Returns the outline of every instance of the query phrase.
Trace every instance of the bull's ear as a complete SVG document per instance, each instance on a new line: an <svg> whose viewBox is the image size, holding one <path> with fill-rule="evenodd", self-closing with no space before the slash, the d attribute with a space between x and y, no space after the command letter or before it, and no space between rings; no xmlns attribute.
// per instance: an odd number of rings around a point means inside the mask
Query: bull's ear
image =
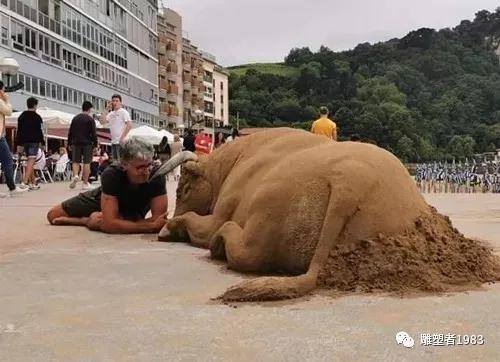
<svg viewBox="0 0 500 362"><path fill-rule="evenodd" d="M186 171L187 172L195 176L201 176L203 175L203 171L202 166L200 163L201 162L191 161L187 161L183 166Z"/></svg>

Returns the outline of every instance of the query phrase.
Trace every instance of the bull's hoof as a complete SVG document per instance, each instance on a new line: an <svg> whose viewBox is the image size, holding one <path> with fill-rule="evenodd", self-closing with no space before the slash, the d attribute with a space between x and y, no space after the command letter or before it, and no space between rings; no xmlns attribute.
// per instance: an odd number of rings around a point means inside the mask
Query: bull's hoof
<svg viewBox="0 0 500 362"><path fill-rule="evenodd" d="M217 260L224 260L228 259L226 257L225 246L223 237L219 236L215 236L209 246L211 258Z"/></svg>
<svg viewBox="0 0 500 362"><path fill-rule="evenodd" d="M158 236L158 241L167 242L187 242L190 240L189 239L185 233L181 233L180 231L172 231L167 228L166 224L159 233Z"/></svg>
<svg viewBox="0 0 500 362"><path fill-rule="evenodd" d="M220 298L223 302L250 301L264 301L296 298L306 294L314 288L314 284L309 283L302 275L298 277L262 277L243 282L228 289Z"/></svg>

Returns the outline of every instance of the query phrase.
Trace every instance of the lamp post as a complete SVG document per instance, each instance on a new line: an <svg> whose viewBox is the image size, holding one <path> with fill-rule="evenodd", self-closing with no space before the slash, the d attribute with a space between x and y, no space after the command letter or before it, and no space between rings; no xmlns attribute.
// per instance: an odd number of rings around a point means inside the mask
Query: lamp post
<svg viewBox="0 0 500 362"><path fill-rule="evenodd" d="M11 86L11 77L17 74L19 69L19 65L17 61L13 58L9 57L4 58L0 59L0 72L7 77L7 85L5 88L5 92L14 92L18 90L23 88L24 86L23 82L19 82L16 84Z"/></svg>

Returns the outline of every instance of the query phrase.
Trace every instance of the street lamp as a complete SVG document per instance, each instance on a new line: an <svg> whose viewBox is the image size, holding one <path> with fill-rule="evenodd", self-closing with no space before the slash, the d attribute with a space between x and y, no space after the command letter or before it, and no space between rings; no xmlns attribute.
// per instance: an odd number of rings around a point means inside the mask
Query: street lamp
<svg viewBox="0 0 500 362"><path fill-rule="evenodd" d="M9 57L4 58L0 59L0 72L7 77L7 87L5 87L5 92L14 92L18 90L23 88L24 86L23 82L19 82L11 87L11 77L16 75L19 69L19 65L17 61L13 58Z"/></svg>

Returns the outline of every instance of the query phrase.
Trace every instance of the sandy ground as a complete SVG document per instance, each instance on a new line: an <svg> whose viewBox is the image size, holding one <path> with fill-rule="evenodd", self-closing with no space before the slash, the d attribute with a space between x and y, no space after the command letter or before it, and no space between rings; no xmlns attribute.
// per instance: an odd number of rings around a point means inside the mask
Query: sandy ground
<svg viewBox="0 0 500 362"><path fill-rule="evenodd" d="M211 300L233 284L244 280L245 276L227 271L224 265L213 263L206 258L208 252L185 245L154 242L155 235L111 236L71 227L52 227L46 224L45 213L50 206L74 194L65 184L54 184L37 191L11 199L0 199L0 361L145 361L236 360L240 361L369 360L399 361L410 360L500 360L500 284L487 286L480 290L441 296L422 296L402 299L386 295L344 295L323 291L299 300L274 303L223 305ZM426 195L429 202L451 217L455 225L467 235L491 241L496 250L500 250L500 195ZM457 346L427 347L420 344L420 333L483 335L485 342L483 346ZM395 343L395 333L405 330L415 339L415 347L409 350ZM175 187L171 182L169 189L171 196Z"/></svg>

